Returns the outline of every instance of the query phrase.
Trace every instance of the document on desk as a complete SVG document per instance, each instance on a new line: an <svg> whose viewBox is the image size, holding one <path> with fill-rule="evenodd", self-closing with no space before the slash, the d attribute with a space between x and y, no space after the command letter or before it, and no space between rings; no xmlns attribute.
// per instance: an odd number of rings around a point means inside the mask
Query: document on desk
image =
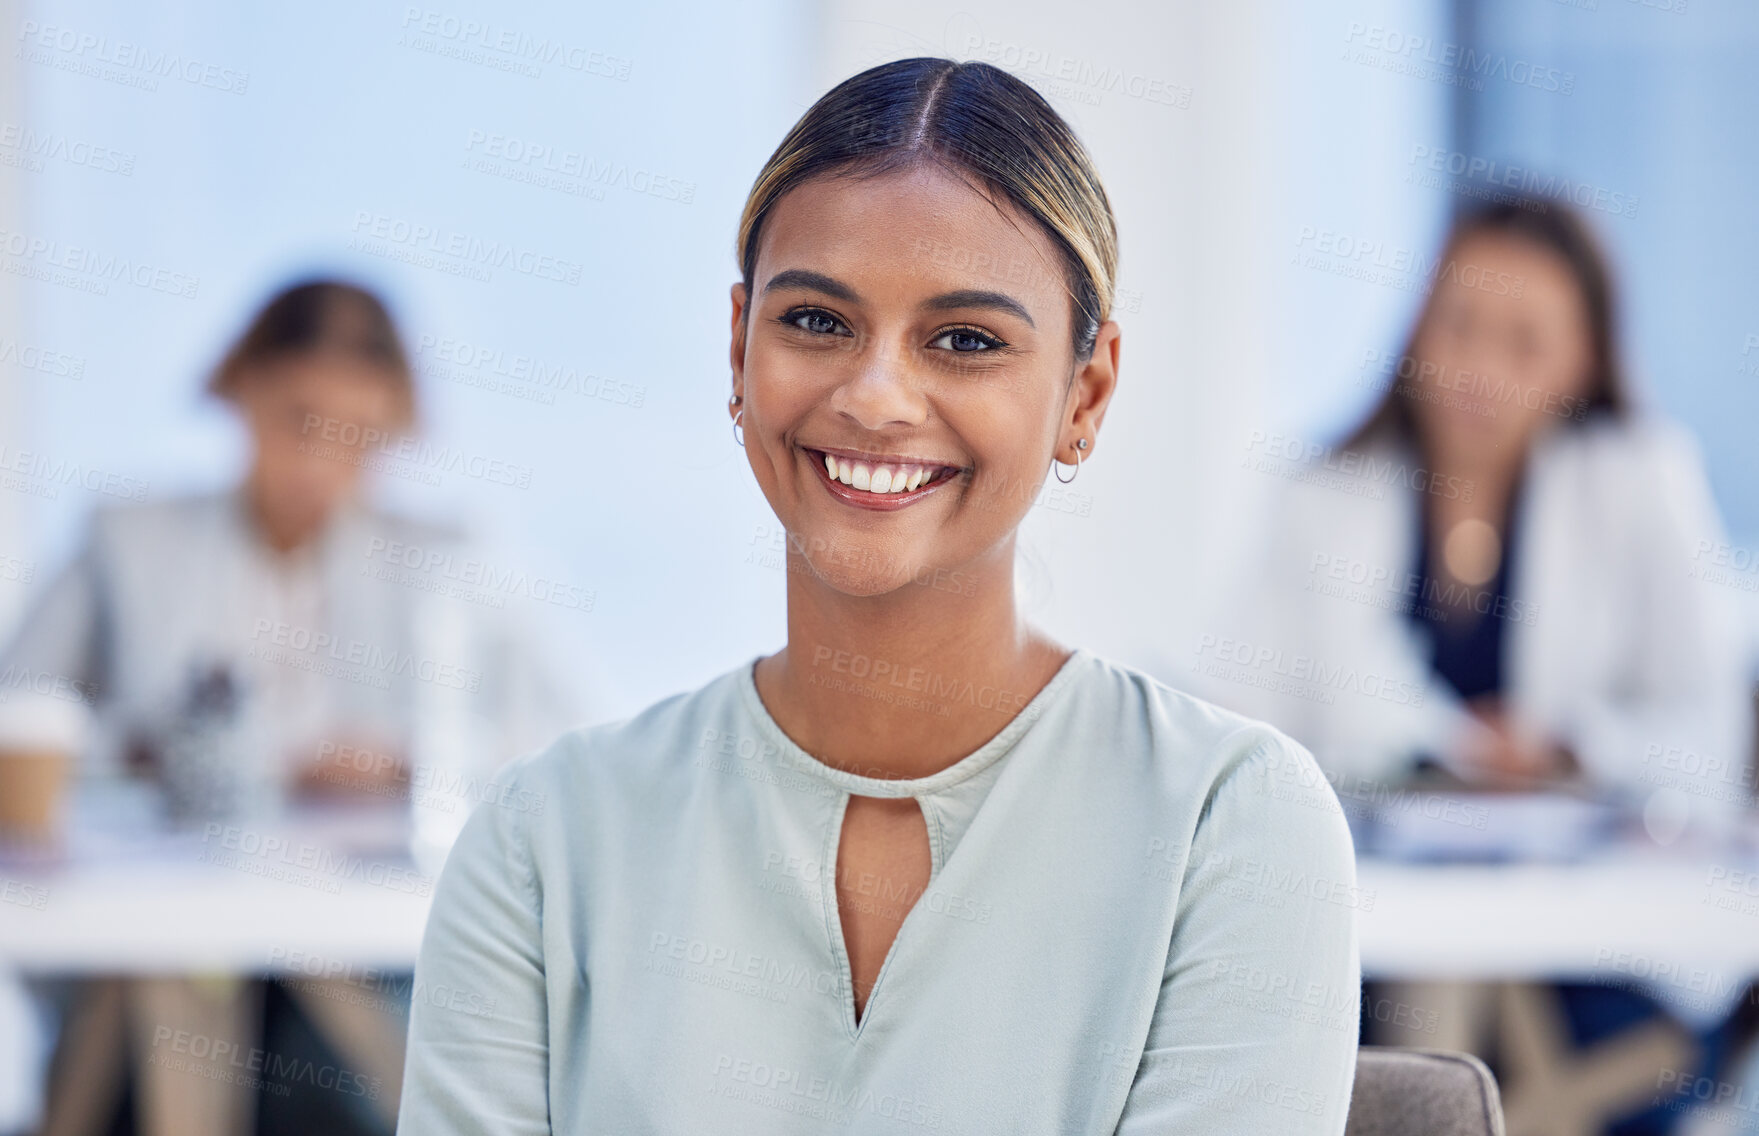
<svg viewBox="0 0 1759 1136"><path fill-rule="evenodd" d="M1608 803L1560 793L1494 793L1412 788L1388 796L1376 805L1358 835L1364 852L1408 861L1565 862L1580 858L1603 846L1616 835L1624 812Z"/></svg>

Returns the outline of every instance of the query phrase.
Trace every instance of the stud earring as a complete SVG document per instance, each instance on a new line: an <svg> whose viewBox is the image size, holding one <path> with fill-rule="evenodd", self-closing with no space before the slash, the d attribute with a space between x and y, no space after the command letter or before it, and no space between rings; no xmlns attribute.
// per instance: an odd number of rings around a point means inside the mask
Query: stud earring
<svg viewBox="0 0 1759 1136"><path fill-rule="evenodd" d="M742 448L744 444L742 432L742 420L743 410L740 405L743 401L742 396L734 395L729 400L729 406L737 408L733 418L733 428L735 439Z"/></svg>

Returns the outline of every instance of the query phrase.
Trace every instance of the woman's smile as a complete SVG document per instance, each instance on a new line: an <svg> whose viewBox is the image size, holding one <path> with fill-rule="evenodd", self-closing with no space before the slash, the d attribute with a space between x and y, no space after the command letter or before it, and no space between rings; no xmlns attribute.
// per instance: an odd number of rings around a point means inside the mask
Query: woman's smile
<svg viewBox="0 0 1759 1136"><path fill-rule="evenodd" d="M831 495L849 505L874 510L894 510L916 503L956 478L964 470L958 465L910 456L876 454L840 448L821 448L801 446L802 451Z"/></svg>

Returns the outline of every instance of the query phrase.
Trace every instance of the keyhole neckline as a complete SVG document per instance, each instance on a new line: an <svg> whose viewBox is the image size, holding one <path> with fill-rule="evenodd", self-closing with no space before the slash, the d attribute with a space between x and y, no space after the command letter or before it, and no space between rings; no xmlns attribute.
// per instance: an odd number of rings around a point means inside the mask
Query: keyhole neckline
<svg viewBox="0 0 1759 1136"><path fill-rule="evenodd" d="M976 775L1007 753L1036 722L1043 718L1050 705L1091 656L1087 648L1077 647L1033 698L980 747L941 770L922 778L893 779L872 777L832 767L808 752L784 731L765 706L756 685L755 666L764 656L755 656L740 669L740 686L748 711L762 732L777 746L787 764L811 774L853 795L889 798L916 797L941 791Z"/></svg>

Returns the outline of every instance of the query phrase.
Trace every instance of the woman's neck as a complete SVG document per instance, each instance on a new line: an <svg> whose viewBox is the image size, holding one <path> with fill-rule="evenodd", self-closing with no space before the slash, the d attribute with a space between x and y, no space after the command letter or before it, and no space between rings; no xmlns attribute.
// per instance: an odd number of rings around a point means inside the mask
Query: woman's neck
<svg viewBox="0 0 1759 1136"><path fill-rule="evenodd" d="M257 478L252 475L242 485L241 496L245 515L253 533L259 542L280 556L290 556L308 547L321 531L324 525L290 517L267 506L265 495Z"/></svg>
<svg viewBox="0 0 1759 1136"><path fill-rule="evenodd" d="M981 562L952 572L929 572L891 592L873 597L851 597L820 580L796 550L788 553L788 646L758 663L755 678L766 708L790 737L825 764L863 775L888 779L924 777L952 765L990 740L1036 695L1068 658L1070 651L1022 623L1013 591L1013 541Z"/></svg>

